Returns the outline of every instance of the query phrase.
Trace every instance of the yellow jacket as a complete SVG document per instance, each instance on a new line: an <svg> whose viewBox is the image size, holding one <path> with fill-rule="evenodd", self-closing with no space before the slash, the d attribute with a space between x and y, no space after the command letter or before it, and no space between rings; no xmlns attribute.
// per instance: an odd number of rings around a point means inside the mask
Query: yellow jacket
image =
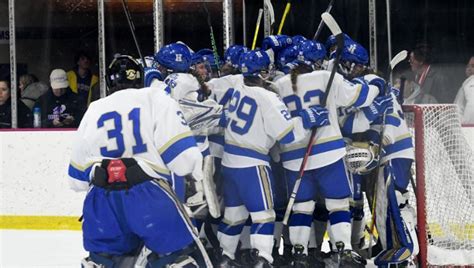
<svg viewBox="0 0 474 268"><path fill-rule="evenodd" d="M71 70L67 72L67 76L69 83L69 85L72 90L75 94L79 94L78 93L77 76L74 70ZM91 82L89 86L88 96L87 101L87 105L88 107L91 101L92 91L93 86L100 81L97 75L92 74Z"/></svg>

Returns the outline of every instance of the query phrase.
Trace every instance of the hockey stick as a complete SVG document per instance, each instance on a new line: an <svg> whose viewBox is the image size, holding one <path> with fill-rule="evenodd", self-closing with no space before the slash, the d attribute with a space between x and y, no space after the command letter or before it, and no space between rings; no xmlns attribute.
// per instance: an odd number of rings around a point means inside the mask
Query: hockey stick
<svg viewBox="0 0 474 268"><path fill-rule="evenodd" d="M135 27L132 20L130 12L127 5L126 0L122 0L122 4L124 12L126 16L129 26L134 42L138 52L139 56L143 63L143 67L147 67L146 64L146 62L141 52L135 33Z"/></svg>
<svg viewBox="0 0 474 268"><path fill-rule="evenodd" d="M369 259L372 255L372 249L373 243L372 241L374 234L376 215L375 211L376 207L376 192L378 179L378 175L380 171L381 165L381 159L379 159L379 162L375 170L375 176L376 176L373 189L374 189L373 194L372 205L371 210L372 208L372 220L370 228L369 237L369 242L368 253ZM403 50L394 56L390 62L388 72L388 77L391 77L393 71L396 65L398 65L401 61L405 60L408 54L407 50ZM386 111L382 116L381 130L378 143L379 147L379 158L383 148L383 139L385 132ZM390 90L388 90L388 78L384 86L387 93L389 94Z"/></svg>
<svg viewBox="0 0 474 268"><path fill-rule="evenodd" d="M259 9L259 11L256 26L253 40L251 49L254 50L256 46L256 43L259 30L263 13L263 9Z"/></svg>
<svg viewBox="0 0 474 268"><path fill-rule="evenodd" d="M319 37L320 35L325 22L324 21L323 19L322 19L319 24L317 30L314 35L312 39L316 41ZM331 10L333 6L334 2L334 0L331 0L325 12L326 13L330 13ZM333 35L335 35L334 32Z"/></svg>
<svg viewBox="0 0 474 268"><path fill-rule="evenodd" d="M305 171L305 167L313 146L313 142L316 132L316 128L311 130L311 134L302 163L299 170L299 174L297 178L288 202L283 221L284 226L288 224L288 220L291 213L300 184ZM344 40L342 32L338 24L330 14L325 12L321 16L322 19L336 38L337 44L336 56L334 62L336 67L338 65L339 61L344 45ZM325 92L321 99L320 104L324 108L326 105L326 101L329 94L336 71L337 68L333 68L331 71L330 77L327 84Z"/></svg>
<svg viewBox="0 0 474 268"><path fill-rule="evenodd" d="M291 0L288 0L287 5L286 3L285 9L283 14L282 19L279 26L278 30L277 35L280 35L282 31L283 26L286 20L286 18L290 10L291 6Z"/></svg>
<svg viewBox="0 0 474 268"><path fill-rule="evenodd" d="M220 76L219 56L218 54L217 47L214 34L213 28L212 26L210 13L207 7L207 4L205 0L204 3L204 8L207 15L207 21L209 28L210 32L211 44L215 60L215 61L217 68L217 72L219 78Z"/></svg>

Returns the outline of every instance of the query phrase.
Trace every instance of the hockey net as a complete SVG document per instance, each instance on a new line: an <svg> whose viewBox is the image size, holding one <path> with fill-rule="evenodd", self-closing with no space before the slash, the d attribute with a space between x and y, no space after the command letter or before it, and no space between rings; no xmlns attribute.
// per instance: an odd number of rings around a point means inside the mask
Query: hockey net
<svg viewBox="0 0 474 268"><path fill-rule="evenodd" d="M423 267L434 266L474 266L474 158L472 148L468 143L462 129L457 105L410 105L404 107L406 122L413 132L416 160L414 165L415 177L415 192L412 196L411 204L416 205L417 209L418 235L420 246L419 264Z"/></svg>

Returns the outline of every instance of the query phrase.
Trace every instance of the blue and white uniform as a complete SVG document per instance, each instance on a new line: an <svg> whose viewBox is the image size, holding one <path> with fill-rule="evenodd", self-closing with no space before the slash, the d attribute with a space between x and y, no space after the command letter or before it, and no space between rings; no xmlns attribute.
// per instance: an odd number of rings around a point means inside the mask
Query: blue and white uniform
<svg viewBox="0 0 474 268"><path fill-rule="evenodd" d="M222 77L212 79L206 83L211 91L209 98L215 100L219 104L224 106L224 108L228 108L229 103L235 88L240 88L243 84L243 76L240 74L236 75L229 75ZM223 153L224 149L224 134L213 134L208 137L209 141L209 145L210 153L213 157L218 158L222 158Z"/></svg>
<svg viewBox="0 0 474 268"><path fill-rule="evenodd" d="M287 109L274 93L259 87L244 86L234 90L229 106L229 112L227 126L225 132L225 139L224 152L222 160L224 181L224 192L225 212L223 222L220 226L218 235L225 254L233 258L242 228L250 212L253 223L251 229L251 247L258 249L261 256L270 261L272 260L271 254L273 243L273 233L275 214L273 207L273 195L271 186L273 177L270 167L269 149L277 142L286 143L294 141L294 123L290 119Z"/></svg>
<svg viewBox="0 0 474 268"><path fill-rule="evenodd" d="M84 246L87 251L115 255L123 255L135 250L143 240L146 247L159 254L166 254L180 250L197 241L197 236L188 216L171 188L170 173L182 176L192 173L195 178L202 178L202 157L178 104L165 93L165 84L161 83L161 90L154 88L132 89L119 91L90 105L78 129L69 167L69 176L71 187L76 190L89 190L84 205L84 217L83 228ZM89 188L95 169L103 159L121 159L133 158L149 179L126 190L109 190L96 186Z"/></svg>
<svg viewBox="0 0 474 268"><path fill-rule="evenodd" d="M312 149L307 161L303 178L298 192L290 221L290 239L293 245L298 244L307 246L317 190L325 197L326 206L330 213L329 218L331 224L332 238L334 242L340 241L344 242L346 249L350 249L350 223L349 200L351 193L347 176L342 158L346 153L345 146L338 123L337 111L338 107L361 107L368 106L379 93L377 86L353 84L344 79L341 75L336 74L330 92L327 97L326 108L329 112L329 125L317 129ZM297 117L303 109L320 104L320 99L325 93L326 86L330 76L330 71L315 71L298 75L296 84L297 92L293 91L290 75L286 75L275 82L274 87L276 91L282 98L293 117ZM292 189L298 175L298 171L305 154L305 150L309 140L309 134L304 140L291 144L281 144L281 159L290 183L289 189Z"/></svg>

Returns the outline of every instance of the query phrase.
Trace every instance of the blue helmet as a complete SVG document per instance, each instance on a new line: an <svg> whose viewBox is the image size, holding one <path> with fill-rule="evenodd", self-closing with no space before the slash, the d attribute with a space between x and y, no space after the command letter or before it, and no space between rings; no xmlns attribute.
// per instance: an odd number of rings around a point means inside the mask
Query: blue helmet
<svg viewBox="0 0 474 268"><path fill-rule="evenodd" d="M327 51L330 51L330 48L336 44L336 39L334 35L330 35L327 40L325 44L325 47ZM344 33L343 36L344 36L344 40L345 44L347 44L353 42L354 42L348 35Z"/></svg>
<svg viewBox="0 0 474 268"><path fill-rule="evenodd" d="M265 50L269 49L273 49L273 51L277 52L291 45L293 41L292 40L289 36L285 35L270 35L266 37L265 37L262 42L262 49Z"/></svg>
<svg viewBox="0 0 474 268"><path fill-rule="evenodd" d="M301 35L296 35L292 37L292 42L294 45L298 45L307 40L308 40L307 38Z"/></svg>
<svg viewBox="0 0 474 268"><path fill-rule="evenodd" d="M252 50L242 54L239 63L239 68L241 72L244 76L256 76L263 71L268 70L269 66L271 62L269 57L265 51L259 50Z"/></svg>
<svg viewBox="0 0 474 268"><path fill-rule="evenodd" d="M361 45L356 42L352 41L351 43L346 43L342 52L341 57L341 61L344 61L363 65L367 65L369 60L368 53L366 49Z"/></svg>
<svg viewBox="0 0 474 268"><path fill-rule="evenodd" d="M196 52L192 55L192 65L197 64L203 62L208 62L212 65L215 65L215 59L213 51L211 49L205 48L206 49L202 49Z"/></svg>
<svg viewBox="0 0 474 268"><path fill-rule="evenodd" d="M324 59L326 55L326 50L324 46L320 43L312 40L306 40L298 46L298 50L297 61L302 62L308 64L312 64Z"/></svg>
<svg viewBox="0 0 474 268"><path fill-rule="evenodd" d="M280 69L288 63L292 62L292 61L296 60L298 53L298 48L300 48L296 45L292 45L292 46L287 47L279 52L277 55L276 60L277 65Z"/></svg>
<svg viewBox="0 0 474 268"><path fill-rule="evenodd" d="M234 67L238 69L240 56L244 53L248 51L248 48L244 46L238 45L234 45L232 46L231 46L226 50L224 54L224 58L225 62L230 64Z"/></svg>
<svg viewBox="0 0 474 268"><path fill-rule="evenodd" d="M192 59L192 55L189 47L182 43L172 43L163 47L155 54L154 58L157 63L166 68L175 72L188 72L191 64Z"/></svg>

